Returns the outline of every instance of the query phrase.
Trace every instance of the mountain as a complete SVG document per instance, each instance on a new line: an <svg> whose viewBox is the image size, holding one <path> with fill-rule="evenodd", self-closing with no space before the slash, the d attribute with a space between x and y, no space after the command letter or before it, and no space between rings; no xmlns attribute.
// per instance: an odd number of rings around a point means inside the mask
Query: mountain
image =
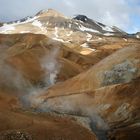
<svg viewBox="0 0 140 140"><path fill-rule="evenodd" d="M7 23L3 23L0 27L0 113L0 139L5 140L14 138L14 140L24 139L31 140L56 140L60 139L85 140L132 140L135 136L135 140L140 140L139 127L140 119L139 103L140 97L140 44L139 33L135 34L129 34L114 26L108 26L91 19L84 15L77 15L72 19L52 9L39 11L35 16L25 18L20 20Z"/></svg>
<svg viewBox="0 0 140 140"><path fill-rule="evenodd" d="M40 33L48 35L52 37L52 33L53 34L55 39L60 38L61 40L65 39L62 34L63 30L65 29L65 33L67 34L67 37L69 37L74 34L74 33L79 31L80 32L84 34L89 33L93 34L97 34L106 36L121 35L128 35L125 32L114 26L115 27L111 27L95 21L83 15L77 15L76 17L72 18L65 17L65 16L54 10L50 9L47 11L41 11L33 17L28 17L18 21L12 22L6 24L0 29L1 33L17 33L19 32L24 33L29 32ZM54 30L50 32L50 28L54 28Z"/></svg>

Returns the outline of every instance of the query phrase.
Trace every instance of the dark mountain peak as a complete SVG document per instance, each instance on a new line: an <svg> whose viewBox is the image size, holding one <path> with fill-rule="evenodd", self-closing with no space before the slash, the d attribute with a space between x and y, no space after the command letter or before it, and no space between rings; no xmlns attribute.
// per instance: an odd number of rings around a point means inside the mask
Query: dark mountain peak
<svg viewBox="0 0 140 140"><path fill-rule="evenodd" d="M84 15L78 15L73 18L74 19L79 20L85 22L88 20L88 17Z"/></svg>

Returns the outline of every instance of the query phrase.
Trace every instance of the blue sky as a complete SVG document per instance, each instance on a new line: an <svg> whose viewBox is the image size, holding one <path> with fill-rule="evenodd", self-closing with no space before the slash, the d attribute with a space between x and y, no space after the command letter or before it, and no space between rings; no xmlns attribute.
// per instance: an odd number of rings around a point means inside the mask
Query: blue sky
<svg viewBox="0 0 140 140"><path fill-rule="evenodd" d="M131 23L130 28L129 26L127 30L129 31L127 32L138 32L139 31L140 33L140 0L128 0L127 2L131 10L129 11L133 11L129 14L129 16Z"/></svg>
<svg viewBox="0 0 140 140"><path fill-rule="evenodd" d="M19 19L23 18L27 16L32 16L36 14L39 10L51 8L57 10L67 16L72 16L78 14L84 14L93 19L108 25L114 25L130 33L136 32L140 31L140 0L0 0L0 21L10 21Z"/></svg>
<svg viewBox="0 0 140 140"><path fill-rule="evenodd" d="M140 32L140 16L138 15L132 15L131 17L130 15L131 22L132 22L130 27L128 27L127 31L128 29L128 32L132 33L133 32Z"/></svg>

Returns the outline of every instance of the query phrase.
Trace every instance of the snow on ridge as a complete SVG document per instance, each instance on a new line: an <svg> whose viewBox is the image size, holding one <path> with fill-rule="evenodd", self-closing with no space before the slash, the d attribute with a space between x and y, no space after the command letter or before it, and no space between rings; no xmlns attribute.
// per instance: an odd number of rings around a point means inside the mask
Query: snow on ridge
<svg viewBox="0 0 140 140"><path fill-rule="evenodd" d="M122 33L124 33L122 32L124 31L119 28L115 26L113 26L113 28Z"/></svg>
<svg viewBox="0 0 140 140"><path fill-rule="evenodd" d="M96 24L102 28L102 30L109 32L114 32L114 30L112 28L114 27L105 25L104 26L99 24L98 22L94 21Z"/></svg>
<svg viewBox="0 0 140 140"><path fill-rule="evenodd" d="M0 33L9 33L11 31L15 30L15 26L23 24L34 21L37 17L36 15L35 17L31 18L28 17L27 20L26 20L22 22L19 21L11 23L7 24L9 23L6 23L2 26L0 28Z"/></svg>
<svg viewBox="0 0 140 140"><path fill-rule="evenodd" d="M40 21L36 20L35 19L32 23L32 25L36 26L40 28L42 27L42 25Z"/></svg>
<svg viewBox="0 0 140 140"><path fill-rule="evenodd" d="M17 24L23 24L27 23L32 22L38 18L39 17L35 16L32 18L28 17L27 20L24 21Z"/></svg>
<svg viewBox="0 0 140 140"><path fill-rule="evenodd" d="M91 28L84 27L83 25L80 25L79 28L81 31L87 31L91 32L100 33L100 32Z"/></svg>
<svg viewBox="0 0 140 140"><path fill-rule="evenodd" d="M19 21L9 24L10 25L18 25L27 23L32 22L38 18L36 15L35 17L31 18L32 17L28 17L27 20L23 21Z"/></svg>
<svg viewBox="0 0 140 140"><path fill-rule="evenodd" d="M45 33L47 33L47 30L42 24L39 20L34 20L32 23L32 25L40 28L42 32L43 31Z"/></svg>
<svg viewBox="0 0 140 140"><path fill-rule="evenodd" d="M101 27L101 26L97 21L93 20L97 25Z"/></svg>
<svg viewBox="0 0 140 140"><path fill-rule="evenodd" d="M114 32L112 28L108 26L102 27L104 26L101 26L104 31L110 32Z"/></svg>
<svg viewBox="0 0 140 140"><path fill-rule="evenodd" d="M9 24L5 24L1 27L0 28L0 33L9 33L9 31L11 31L15 30L15 27L13 25Z"/></svg>

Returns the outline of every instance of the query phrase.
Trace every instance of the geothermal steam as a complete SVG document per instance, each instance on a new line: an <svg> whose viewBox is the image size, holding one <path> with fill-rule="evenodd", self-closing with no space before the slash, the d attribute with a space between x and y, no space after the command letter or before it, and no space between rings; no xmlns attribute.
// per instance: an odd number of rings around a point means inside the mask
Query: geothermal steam
<svg viewBox="0 0 140 140"><path fill-rule="evenodd" d="M6 50L10 47L3 45L1 45L0 48L0 88L3 89L13 90L22 92L22 93L27 91L25 90L29 88L27 87L31 85L28 82L23 76L15 67L11 65L6 61L7 55Z"/></svg>
<svg viewBox="0 0 140 140"><path fill-rule="evenodd" d="M37 86L30 83L30 81L23 76L22 72L17 69L6 61L7 58L6 51L8 47L9 46L0 46L1 47L0 50L0 72L0 86L1 88L14 91L15 93L19 93L19 96L24 106L28 106L28 108L30 104L39 104L37 103L41 101L35 96L38 96L45 90L49 87L55 84L57 75L60 69L60 66L57 60L58 52L59 52L59 48L52 48L49 53L48 55L47 52L45 57L41 58L40 63L41 66L44 71L44 77L41 82L40 80ZM40 82L43 83L43 86L40 86Z"/></svg>
<svg viewBox="0 0 140 140"><path fill-rule="evenodd" d="M59 53L59 48L53 48L50 52L50 54L46 56L42 59L41 64L42 67L45 72L45 80L44 78L47 87L52 85L55 84L57 76L57 73L58 75L60 69L60 65L57 61L58 51Z"/></svg>
<svg viewBox="0 0 140 140"><path fill-rule="evenodd" d="M50 54L45 54L47 55L43 57L40 62L41 64L41 66L45 73L44 78L42 82L44 83L43 86L43 87L38 86L36 87L32 86L29 91L28 95L24 96L24 100L28 106L32 105L33 106L40 105L38 104L42 103L42 100L37 97L45 92L48 88L56 83L57 74L59 73L60 69L60 65L57 59L59 51L59 48L52 48L49 53Z"/></svg>

